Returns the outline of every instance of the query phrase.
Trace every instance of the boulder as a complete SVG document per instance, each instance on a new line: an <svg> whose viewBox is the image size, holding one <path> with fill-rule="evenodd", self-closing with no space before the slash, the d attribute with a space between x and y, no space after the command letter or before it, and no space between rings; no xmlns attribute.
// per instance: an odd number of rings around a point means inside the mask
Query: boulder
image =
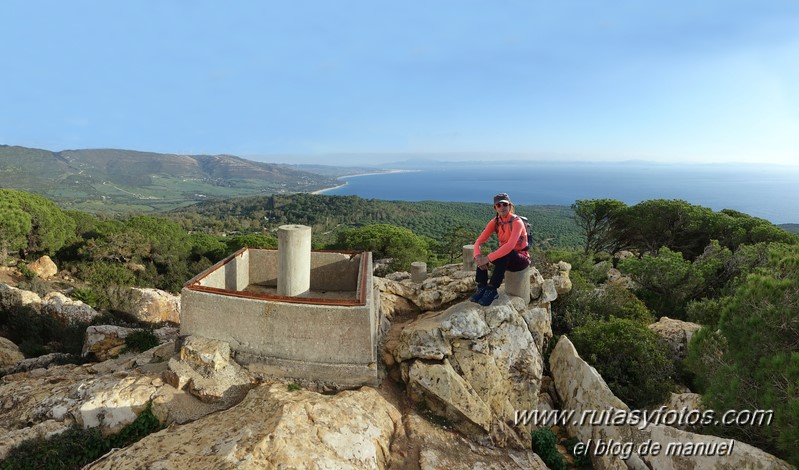
<svg viewBox="0 0 799 470"><path fill-rule="evenodd" d="M253 381L247 372L236 363L230 359L230 347L228 343L198 336L189 336L185 340L180 350L179 359L173 358L169 360L168 368L162 376L165 382L180 390L185 390L202 401L208 403L222 402L231 405L240 401L252 386Z"/></svg>
<svg viewBox="0 0 799 470"><path fill-rule="evenodd" d="M28 269L34 273L39 277L43 279L47 279L57 274L58 270L56 265L48 255L44 255L33 262L27 265Z"/></svg>
<svg viewBox="0 0 799 470"><path fill-rule="evenodd" d="M129 289L131 311L127 312L140 321L152 323L170 322L176 324L180 324L180 297L161 290L149 288L134 288Z"/></svg>
<svg viewBox="0 0 799 470"><path fill-rule="evenodd" d="M89 323L100 314L90 306L79 300L73 300L59 292L50 292L44 297L41 309L42 313L55 318L65 324L84 323Z"/></svg>
<svg viewBox="0 0 799 470"><path fill-rule="evenodd" d="M88 466L90 470L156 468L164 470L194 468L237 469L292 468L385 469L389 464L392 436L401 419L399 412L374 389L366 387L329 396L305 390L289 391L285 383L254 388L241 403L230 409L213 414L213 419L201 420L170 428L148 436L126 448L117 450Z"/></svg>
<svg viewBox="0 0 799 470"><path fill-rule="evenodd" d="M39 295L33 292L21 289L5 284L0 284L0 308L7 310L23 306L29 307L33 309L37 312L41 310L42 299Z"/></svg>
<svg viewBox="0 0 799 470"><path fill-rule="evenodd" d="M390 469L416 468L422 470L437 470L441 469L456 470L490 469L495 470L547 470L548 468L534 452L526 450L503 449L479 446L468 440L458 433L452 431L446 426L436 425L416 414L411 414L403 418L403 426L399 428L391 444L392 458Z"/></svg>
<svg viewBox="0 0 799 470"><path fill-rule="evenodd" d="M629 289L633 288L635 283L628 276L624 276L621 271L615 268L610 268L607 273L607 283L610 285L614 285Z"/></svg>
<svg viewBox="0 0 799 470"><path fill-rule="evenodd" d="M56 355L25 360L15 366L18 370L7 374L0 379L0 430L6 430L0 440L0 460L4 459L7 453L15 444L25 440L54 434L75 425L98 428L104 434L116 432L134 420L137 414L167 386L157 377L147 375L138 371L146 364L155 364L163 360L156 348L146 352L100 363L80 365L71 364L57 365L52 362ZM18 368L24 363L29 363L28 367Z"/></svg>
<svg viewBox="0 0 799 470"><path fill-rule="evenodd" d="M24 355L20 351L16 344L6 338L0 337L0 368L4 368L15 365L17 363L25 359Z"/></svg>
<svg viewBox="0 0 799 470"><path fill-rule="evenodd" d="M126 348L125 338L133 332L144 330L133 328L129 328L113 325L92 325L87 328L81 355L84 357L94 356L98 361L104 361L117 356Z"/></svg>
<svg viewBox="0 0 799 470"><path fill-rule="evenodd" d="M686 358L688 345L694 333L700 329L701 325L694 323L673 319L664 316L659 319L659 321L648 325L648 328L659 336L667 346L673 358L680 361Z"/></svg>
<svg viewBox="0 0 799 470"><path fill-rule="evenodd" d="M522 427L513 428L507 423L513 423L515 410L534 408L537 401L543 370L543 361L540 349L524 316L534 318L536 314L528 312L529 305L520 298L501 294L489 308L467 301L456 304L442 312L429 312L408 323L393 325L386 343L388 364L401 373L389 373L407 383L407 391L411 399L435 414L450 421L455 428L474 439L500 446L529 449L528 428ZM536 331L540 338L545 333Z"/></svg>
<svg viewBox="0 0 799 470"><path fill-rule="evenodd" d="M572 287L572 282L569 276L572 267L569 263L562 261L557 263L558 271L552 278L555 289L558 295L562 295L571 291Z"/></svg>
<svg viewBox="0 0 799 470"><path fill-rule="evenodd" d="M566 421L569 434L577 437L588 449L593 466L596 470L638 468L679 469L685 468L702 469L756 468L771 469L790 469L791 465L759 449L739 441L688 432L660 423L656 418L643 419L641 414L636 421L627 406L613 394L597 371L580 358L572 343L563 334L550 355L550 367L563 411L574 413L573 418ZM612 447L615 442L617 451L603 452L596 450L600 443ZM645 443L657 443L662 447L656 452L646 452ZM622 422L611 420L611 416L624 418Z"/></svg>

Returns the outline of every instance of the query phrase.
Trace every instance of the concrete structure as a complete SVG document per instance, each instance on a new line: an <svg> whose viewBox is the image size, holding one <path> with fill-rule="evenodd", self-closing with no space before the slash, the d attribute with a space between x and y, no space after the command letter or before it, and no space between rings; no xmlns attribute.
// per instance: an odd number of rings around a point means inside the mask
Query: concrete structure
<svg viewBox="0 0 799 470"><path fill-rule="evenodd" d="M463 251L463 271L476 271L476 264L474 260L474 244L469 245L463 245L462 249Z"/></svg>
<svg viewBox="0 0 799 470"><path fill-rule="evenodd" d="M530 272L529 267L522 270L514 272L510 271L506 271L505 275L504 284L506 294L520 297L529 303L531 296Z"/></svg>
<svg viewBox="0 0 799 470"><path fill-rule="evenodd" d="M411 279L413 282L420 283L427 279L428 276L426 263L418 261L411 263Z"/></svg>
<svg viewBox="0 0 799 470"><path fill-rule="evenodd" d="M303 262L301 254L296 253L283 257L286 245L291 250L304 244L302 230L288 229L278 250L242 249L189 281L182 290L181 313L181 336L196 335L228 342L236 361L247 366L251 372L268 377L283 377L331 384L344 387L379 384L377 354L379 319L377 292L373 286L371 253L340 253L311 251L308 243L309 275L308 287L303 290L297 274L286 275L289 291L302 291L299 296L280 295L279 289L285 266L297 267Z"/></svg>
<svg viewBox="0 0 799 470"><path fill-rule="evenodd" d="M299 225L285 225L278 228L278 267L277 294L283 296L298 296L307 295L310 289L311 263L311 227Z"/></svg>

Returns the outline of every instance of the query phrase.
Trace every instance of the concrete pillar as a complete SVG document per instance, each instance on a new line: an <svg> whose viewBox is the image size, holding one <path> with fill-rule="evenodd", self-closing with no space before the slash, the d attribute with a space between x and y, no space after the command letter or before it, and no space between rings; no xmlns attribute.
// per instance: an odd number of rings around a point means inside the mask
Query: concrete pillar
<svg viewBox="0 0 799 470"><path fill-rule="evenodd" d="M476 269L476 264L474 261L474 244L468 245L463 245L463 270L465 271L474 272Z"/></svg>
<svg viewBox="0 0 799 470"><path fill-rule="evenodd" d="M425 262L411 262L411 280L418 283L422 282L427 279L427 267Z"/></svg>
<svg viewBox="0 0 799 470"><path fill-rule="evenodd" d="M506 271L504 282L505 290L506 294L520 297L528 303L530 302L531 294L530 272L528 267L523 270L515 272Z"/></svg>
<svg viewBox="0 0 799 470"><path fill-rule="evenodd" d="M277 294L281 296L299 296L306 295L310 289L311 255L311 227L300 225L283 225L278 228L278 267Z"/></svg>

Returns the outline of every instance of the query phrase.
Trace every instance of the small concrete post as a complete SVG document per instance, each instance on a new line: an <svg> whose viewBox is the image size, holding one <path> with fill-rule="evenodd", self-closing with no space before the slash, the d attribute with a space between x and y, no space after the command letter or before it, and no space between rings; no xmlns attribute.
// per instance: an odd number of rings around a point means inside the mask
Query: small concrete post
<svg viewBox="0 0 799 470"><path fill-rule="evenodd" d="M528 303L530 302L531 294L530 272L528 267L523 270L515 272L507 271L506 272L504 281L506 294L520 297Z"/></svg>
<svg viewBox="0 0 799 470"><path fill-rule="evenodd" d="M476 265L474 261L474 244L468 245L463 245L463 270L471 272L476 270Z"/></svg>
<svg viewBox="0 0 799 470"><path fill-rule="evenodd" d="M278 228L278 267L277 294L281 296L301 296L307 294L310 289L311 251L311 227L300 225L283 225Z"/></svg>
<svg viewBox="0 0 799 470"><path fill-rule="evenodd" d="M427 267L425 262L417 262L411 262L411 280L414 282L420 283L427 279Z"/></svg>

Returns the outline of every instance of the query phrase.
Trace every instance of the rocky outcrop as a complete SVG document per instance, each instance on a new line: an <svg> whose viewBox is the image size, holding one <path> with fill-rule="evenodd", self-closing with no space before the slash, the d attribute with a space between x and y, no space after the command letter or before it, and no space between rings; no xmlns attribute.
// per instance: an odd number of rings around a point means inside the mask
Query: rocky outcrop
<svg viewBox="0 0 799 470"><path fill-rule="evenodd" d="M399 315L416 314L420 312L437 310L456 301L461 300L475 289L474 272L462 270L462 264L451 264L434 269L427 279L420 283L414 282L409 273L395 273L385 278L375 277L375 286L381 293L381 311L389 318Z"/></svg>
<svg viewBox="0 0 799 470"><path fill-rule="evenodd" d="M659 321L648 325L649 329L657 334L667 346L673 358L680 361L686 358L688 346L694 333L700 329L701 325L694 323L673 319L664 316L659 319Z"/></svg>
<svg viewBox="0 0 799 470"><path fill-rule="evenodd" d="M550 357L550 367L563 410L574 412L574 420L567 420L567 427L570 435L577 436L583 444L588 446L587 451L596 470L638 468L675 469L689 468L698 469L759 468L764 469L791 469L791 465L761 450L739 441L692 433L642 419L629 424L609 419L602 420L600 413L604 412L606 416L630 416L628 407L612 393L597 371L580 358L573 345L566 336L561 336ZM593 412L594 418L580 423L582 416L591 417ZM652 450L651 443L660 444L659 450Z"/></svg>
<svg viewBox="0 0 799 470"><path fill-rule="evenodd" d="M129 300L125 303L131 306L130 311L125 312L131 314L135 318L140 321L148 323L157 323L168 322L176 324L180 324L180 297L161 290L149 288L131 288L129 291Z"/></svg>
<svg viewBox="0 0 799 470"><path fill-rule="evenodd" d="M38 312L41 308L42 300L40 296L36 293L21 289L5 284L0 284L0 308L7 310L20 307L28 307L33 309Z"/></svg>
<svg viewBox="0 0 799 470"><path fill-rule="evenodd" d="M46 255L41 257L33 262L27 265L27 268L34 273L39 277L43 279L47 279L57 274L58 270L56 265L49 256Z"/></svg>
<svg viewBox="0 0 799 470"><path fill-rule="evenodd" d="M4 458L9 449L27 439L50 435L64 430L73 425L98 428L105 434L117 432L125 425L133 421L138 413L146 407L164 385L152 372L146 374L142 369L155 366L166 367L164 354L170 354L174 349L173 344L162 348L157 348L138 355L130 355L116 360L78 366L73 364L51 365L47 368L35 368L28 371L8 374L0 379L0 428L4 437L0 442L0 459Z"/></svg>
<svg viewBox="0 0 799 470"><path fill-rule="evenodd" d="M543 361L540 347L530 330L530 325L526 318L538 318L527 309L540 309L540 306L530 306L521 299L502 293L489 308L470 302L461 302L442 312L426 313L409 323L395 325L386 342L387 363L393 365L392 376L405 382L411 399L450 421L455 428L478 441L520 448L529 447L529 439L521 438L530 430L523 427L513 428L506 423L513 422L514 410L535 408L543 372Z"/></svg>
<svg viewBox="0 0 799 470"><path fill-rule="evenodd" d="M428 278L421 283L413 282L408 272L394 273L384 278L375 277L375 286L380 292L381 311L390 319L397 315L415 315L421 312L436 311L448 307L454 302L463 300L474 291L476 287L474 271L463 271L463 264L451 264L434 269ZM528 269L531 287L531 301L542 304L554 301L560 295L570 291L573 285L569 277L571 265L562 261L554 265L548 266L548 270L555 273L551 278L545 279L536 267L532 266Z"/></svg>
<svg viewBox="0 0 799 470"><path fill-rule="evenodd" d="M82 353L83 357L93 356L99 361L104 361L117 356L126 348L125 338L132 333L141 329L129 328L113 325L94 325L87 328Z"/></svg>
<svg viewBox="0 0 799 470"><path fill-rule="evenodd" d="M374 389L366 387L355 391L345 391L331 397L304 390L290 391L284 383L254 388L238 406L214 415L213 419L198 421L164 430L149 436L127 448L116 451L87 468L95 470L114 469L158 468L163 470L193 468L238 469L290 468L387 469L390 457L389 447L395 427L400 421L400 413Z"/></svg>
<svg viewBox="0 0 799 470"><path fill-rule="evenodd" d="M50 292L44 297L41 308L42 314L48 315L60 321L65 324L84 323L89 323L101 314L80 300L73 300L59 292Z"/></svg>
<svg viewBox="0 0 799 470"><path fill-rule="evenodd" d="M15 365L17 363L25 359L24 355L20 351L17 345L6 338L0 337L0 369Z"/></svg>
<svg viewBox="0 0 799 470"><path fill-rule="evenodd" d="M211 403L220 402L230 405L239 402L254 383L249 374L230 358L230 347L228 343L197 336L189 336L185 340L180 350L179 359L173 357L169 361L169 369L162 374L164 380L178 390L185 390L204 402Z"/></svg>
<svg viewBox="0 0 799 470"><path fill-rule="evenodd" d="M514 470L526 469L533 470L544 470L548 468L534 452L526 450L500 449L476 445L458 433L429 421L415 414L403 416L403 426L398 427L392 443L392 460L389 469L402 470L410 468L417 468L421 470L471 470L475 469Z"/></svg>

